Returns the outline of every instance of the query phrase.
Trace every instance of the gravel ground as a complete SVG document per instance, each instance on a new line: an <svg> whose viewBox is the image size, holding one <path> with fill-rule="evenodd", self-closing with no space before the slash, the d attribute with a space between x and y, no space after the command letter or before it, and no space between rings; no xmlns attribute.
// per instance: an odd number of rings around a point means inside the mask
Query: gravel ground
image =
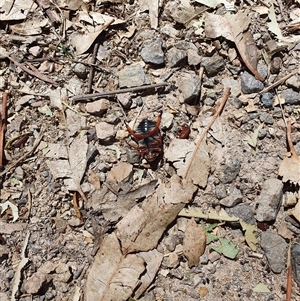
<svg viewBox="0 0 300 301"><path fill-rule="evenodd" d="M151 248L145 249L141 246L129 255L153 249L157 260L151 283L139 294L137 283L128 294L136 300L265 300L282 300L286 298L287 266L288 249L292 247L293 282L291 300L300 299L300 253L299 248L300 220L299 193L300 165L295 158L300 152L300 123L299 24L300 7L298 2L265 1L273 5L268 8L262 1L236 1L227 14L235 15L235 21L225 21L226 9L222 4L215 7L202 6L201 2L177 1L148 2L121 1L101 2L61 1L40 7L37 0L27 8L16 0L10 14L4 5L0 3L0 97L8 91L4 160L1 175L0 198L2 210L0 218L0 300L128 300L125 279L121 280L124 291L124 298L104 298L100 294L88 297L93 288L89 281L91 268L100 256L108 237L118 236L117 249L111 247L111 254L118 253L118 247L127 256L120 236L122 220L127 218L141 232L139 216L132 212L157 197L157 207L173 213L175 205L167 210L160 202L160 191L174 204L186 194L192 194L188 201L180 201L183 208L201 210L203 214L224 211L253 227L255 247L249 243L247 235L239 222L200 216L192 213L197 225L206 229L206 248L194 265L186 253L185 237L191 217L181 209L160 228L161 232ZM232 89L222 111L208 130L190 167L190 175L185 175L193 149L223 100L226 88ZM137 136L134 140L133 133L151 132L150 146L159 156L152 162L142 142L147 140ZM238 251L233 257L215 247L222 241L230 241L229 252ZM294 154L287 143L287 120L291 120L291 136ZM281 164L289 156L296 162L287 166ZM143 284L142 271L135 279ZM113 24L101 14L115 18ZM233 39L224 34L228 26ZM180 184L169 184L178 177ZM125 278L135 278L129 271ZM157 210L157 223L162 222ZM83 95L101 93L96 97ZM208 241L214 235L215 242Z"/></svg>

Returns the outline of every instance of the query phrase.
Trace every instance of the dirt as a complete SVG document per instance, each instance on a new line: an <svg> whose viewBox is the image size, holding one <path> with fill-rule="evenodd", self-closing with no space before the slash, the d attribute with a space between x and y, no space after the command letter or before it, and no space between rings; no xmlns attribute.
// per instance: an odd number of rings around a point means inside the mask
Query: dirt
<svg viewBox="0 0 300 301"><path fill-rule="evenodd" d="M86 285L90 270L106 239L121 231L122 219L126 218L142 233L132 212L155 198L161 211L168 209L176 217L161 225L162 236L151 236L152 249L160 253L160 260L150 285L138 298L133 295L138 286L128 295L137 300L283 300L286 296L288 246L296 242L300 233L299 194L299 174L284 170L284 175L278 171L289 149L286 121L291 120L291 137L295 153L300 154L300 119L298 22L300 8L298 2L274 3L274 12L284 40L270 26L271 10L259 1L237 2L229 14L245 13L252 23L244 30L251 35L256 47L251 53L258 58L258 68L246 55L242 43L219 36L209 39L205 34L205 13L225 15L224 5L208 8L197 2L181 1L165 1L159 4L158 18L155 17L155 3L114 1L105 3L98 1L83 4L72 1L71 9L62 1L56 4L45 1L54 15L34 4L25 18L0 19L1 42L0 47L0 93L8 92L7 115L6 121L4 160L1 175L0 300L84 300L87 291L95 289ZM185 230L190 219L182 214L181 208L196 208L205 213L227 211L255 228L255 247L251 247L240 223L194 216L197 226L214 227L206 233L217 236L216 241L207 243L204 253L193 265L183 254ZM116 21L92 38L87 32L93 31L97 24L91 17L94 11L113 17ZM150 138L159 157L152 163L141 139L133 133L141 134L141 128L147 133L155 128ZM217 238L224 238L234 244L237 255L232 258L213 248L221 242ZM83 95L150 85L163 84L138 91L94 97ZM195 192L188 202L184 201L173 211L187 185L184 180L193 182ZM261 242L262 232L275 234L278 246ZM168 192L171 177L180 176L181 190ZM299 300L299 284L294 276L290 300ZM208 130L194 159L190 157L202 132ZM25 27L27 20L35 20L36 34ZM224 107L211 126L207 127L224 99ZM168 208L158 197L169 193ZM99 43L96 58L92 59L95 43ZM223 97L228 86L232 90L227 100ZM122 238L118 237L123 256L127 256L122 244ZM46 78L37 78L36 67ZM133 252L146 251L139 244ZM31 68L33 64L33 76L23 69ZM49 22L50 15L57 20L53 25ZM278 84L278 80L290 74L289 78ZM293 269L299 273L299 264L294 264ZM129 286L122 282L125 295ZM267 186L269 180L278 187ZM78 54L79 47L88 49ZM88 84L91 79L93 84L89 92ZM257 72L265 81L257 80ZM186 170L191 161L190 175ZM128 125L134 130L130 135Z"/></svg>

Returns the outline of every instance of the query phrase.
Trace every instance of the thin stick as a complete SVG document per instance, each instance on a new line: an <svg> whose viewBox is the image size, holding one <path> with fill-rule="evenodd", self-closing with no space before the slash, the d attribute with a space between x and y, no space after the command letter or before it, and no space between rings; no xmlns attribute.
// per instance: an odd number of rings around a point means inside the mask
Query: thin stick
<svg viewBox="0 0 300 301"><path fill-rule="evenodd" d="M284 82L293 75L295 74L293 73L291 73L287 75L282 78L276 82L265 88L265 89L258 93L258 95L261 95L278 86Z"/></svg>
<svg viewBox="0 0 300 301"><path fill-rule="evenodd" d="M0 115L1 116L0 133L0 167L1 169L3 165L4 147L4 139L6 127L6 115L7 107L8 91L4 91L2 97L2 111Z"/></svg>
<svg viewBox="0 0 300 301"><path fill-rule="evenodd" d="M286 127L287 137L288 146L291 153L295 158L299 158L298 155L295 150L293 144L291 136L291 122L290 119L287 123Z"/></svg>
<svg viewBox="0 0 300 301"><path fill-rule="evenodd" d="M220 114L230 94L230 88L226 88L222 99L219 107L209 123L203 131L197 143L194 148L193 152L189 161L185 172L183 177L184 179L188 177L187 176L189 172L194 159L202 141L210 128Z"/></svg>
<svg viewBox="0 0 300 301"><path fill-rule="evenodd" d="M169 84L167 83L159 83L157 84L145 85L143 86L128 88L116 90L112 91L102 92L91 94L81 95L73 97L73 101L76 102L80 101L81 100L86 100L90 98L94 98L106 96L113 96L117 94L121 94L123 93L140 91L148 89L166 86Z"/></svg>
<svg viewBox="0 0 300 301"><path fill-rule="evenodd" d="M92 91L93 78L94 78L95 69L93 65L91 65L90 68L88 83L88 90L87 88L88 93L91 93ZM95 64L96 62L96 58L97 54L100 44L101 43L97 42L94 45L94 47L92 57L92 64Z"/></svg>
<svg viewBox="0 0 300 301"><path fill-rule="evenodd" d="M292 273L291 256L291 245L289 245L287 260L287 268L288 270L287 275L286 292L286 301L290 301L291 300L292 286Z"/></svg>
<svg viewBox="0 0 300 301"><path fill-rule="evenodd" d="M50 79L46 76L41 73L35 67L33 68L37 71L33 71L26 67L22 64L18 62L9 56L7 56L15 65L19 67L24 71L29 74L40 79L41 80L52 84L57 87L60 86L56 82ZM28 64L30 63L26 63L30 66L33 66Z"/></svg>
<svg viewBox="0 0 300 301"><path fill-rule="evenodd" d="M4 175L21 162L33 153L40 143L43 137L43 134L40 134L42 135L38 138L36 140L31 150L29 151L24 155L12 164L6 167L0 174L0 176L2 176Z"/></svg>

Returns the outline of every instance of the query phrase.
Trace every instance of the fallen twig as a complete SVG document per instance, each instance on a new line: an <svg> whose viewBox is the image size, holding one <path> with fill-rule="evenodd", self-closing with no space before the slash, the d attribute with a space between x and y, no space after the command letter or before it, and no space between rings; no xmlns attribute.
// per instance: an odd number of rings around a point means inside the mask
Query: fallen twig
<svg viewBox="0 0 300 301"><path fill-rule="evenodd" d="M33 153L38 146L41 141L43 137L43 133L42 133L39 138L37 138L31 150L29 151L24 155L16 161L10 165L5 168L0 174L0 176L2 176L6 174L9 171L16 166L25 159Z"/></svg>
<svg viewBox="0 0 300 301"><path fill-rule="evenodd" d="M149 89L154 88L166 86L169 84L167 83L160 83L156 84L146 85L142 86L129 88L121 89L113 91L102 92L91 94L82 95L76 96L72 98L74 102L77 102L81 100L86 100L90 98L94 98L106 96L113 96L117 94L121 94L123 93L140 91Z"/></svg>
<svg viewBox="0 0 300 301"><path fill-rule="evenodd" d="M287 263L287 275L286 292L286 301L290 301L291 300L292 286L292 272L291 255L291 245L290 245L288 250Z"/></svg>
<svg viewBox="0 0 300 301"><path fill-rule="evenodd" d="M32 69L33 70L31 70L25 66L24 65L24 64L18 62L14 59L12 57L8 56L9 60L11 60L15 65L19 67L24 71L29 74L40 79L41 80L52 84L57 87L60 85L54 81L50 79L46 76L44 74L40 73L40 71L31 64L27 62L26 64Z"/></svg>
<svg viewBox="0 0 300 301"><path fill-rule="evenodd" d="M293 75L294 75L294 73L290 73L274 83L264 89L260 92L259 91L258 95L261 95L278 86L284 82Z"/></svg>
<svg viewBox="0 0 300 301"><path fill-rule="evenodd" d="M210 128L220 114L230 94L230 88L226 88L222 99L219 107L209 123L203 131L197 142L197 143L195 146L192 154L187 165L187 167L183 177L184 179L188 177L187 176L188 174L194 159L202 141Z"/></svg>
<svg viewBox="0 0 300 301"><path fill-rule="evenodd" d="M1 122L0 125L0 168L4 167L3 166L4 147L4 139L6 127L6 117L7 105L8 93L6 90L4 93L3 91L2 102L2 110L0 114L1 119L0 122Z"/></svg>
<svg viewBox="0 0 300 301"><path fill-rule="evenodd" d="M88 81L88 87L87 89L88 93L91 93L92 91L93 77L94 79L95 67L92 65L91 64L90 69ZM94 64L96 63L96 58L98 50L100 45L99 41L95 41L97 42L94 45L94 47L92 57L92 64ZM98 37L97 39L99 39Z"/></svg>

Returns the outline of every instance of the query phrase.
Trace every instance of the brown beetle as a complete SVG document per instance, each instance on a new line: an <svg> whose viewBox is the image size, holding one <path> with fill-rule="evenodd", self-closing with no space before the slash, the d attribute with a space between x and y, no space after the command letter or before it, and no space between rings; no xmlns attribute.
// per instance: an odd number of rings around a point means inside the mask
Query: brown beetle
<svg viewBox="0 0 300 301"><path fill-rule="evenodd" d="M128 131L135 140L136 144L129 144L131 148L137 149L140 156L147 160L148 163L152 163L162 154L163 146L162 138L159 127L161 122L161 119L162 111L155 122L147 119L142 120L138 126L136 131L130 128L129 124L125 124Z"/></svg>

